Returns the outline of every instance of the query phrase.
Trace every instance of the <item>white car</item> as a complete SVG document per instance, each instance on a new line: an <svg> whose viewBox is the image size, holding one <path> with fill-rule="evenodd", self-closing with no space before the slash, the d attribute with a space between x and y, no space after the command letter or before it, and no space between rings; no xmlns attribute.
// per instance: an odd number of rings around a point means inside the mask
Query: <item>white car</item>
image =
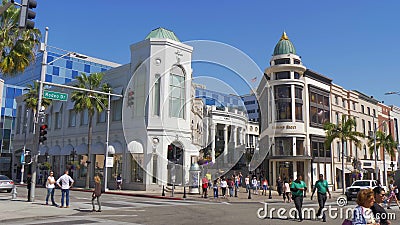
<svg viewBox="0 0 400 225"><path fill-rule="evenodd" d="M353 198L356 198L359 191L361 190L368 189L372 189L378 186L378 182L375 180L357 180L356 182L355 180L351 186L346 188L346 190L345 194L347 198L349 201ZM387 188L384 186L381 187L384 188L385 192L387 192Z"/></svg>
<svg viewBox="0 0 400 225"><path fill-rule="evenodd" d="M0 175L0 191L2 190L6 190L9 194L12 190L14 185L14 182L6 176L4 175Z"/></svg>

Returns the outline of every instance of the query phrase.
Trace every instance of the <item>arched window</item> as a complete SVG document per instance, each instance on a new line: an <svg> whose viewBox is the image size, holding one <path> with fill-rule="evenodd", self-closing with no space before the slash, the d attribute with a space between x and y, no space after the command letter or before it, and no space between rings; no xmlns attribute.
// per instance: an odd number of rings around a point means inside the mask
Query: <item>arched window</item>
<svg viewBox="0 0 400 225"><path fill-rule="evenodd" d="M364 157L364 159L367 159L367 149L365 144L363 147Z"/></svg>
<svg viewBox="0 0 400 225"><path fill-rule="evenodd" d="M175 66L171 69L170 76L170 80L169 84L170 88L169 99L169 111L170 117L184 118L185 106L185 75L184 71L181 67Z"/></svg>

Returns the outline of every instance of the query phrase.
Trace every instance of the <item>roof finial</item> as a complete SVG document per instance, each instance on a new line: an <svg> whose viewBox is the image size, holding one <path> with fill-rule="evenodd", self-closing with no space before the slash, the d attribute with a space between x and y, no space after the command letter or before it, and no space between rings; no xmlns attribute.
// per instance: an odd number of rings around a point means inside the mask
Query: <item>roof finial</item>
<svg viewBox="0 0 400 225"><path fill-rule="evenodd" d="M289 39L285 31L284 31L282 35L280 40L289 40Z"/></svg>

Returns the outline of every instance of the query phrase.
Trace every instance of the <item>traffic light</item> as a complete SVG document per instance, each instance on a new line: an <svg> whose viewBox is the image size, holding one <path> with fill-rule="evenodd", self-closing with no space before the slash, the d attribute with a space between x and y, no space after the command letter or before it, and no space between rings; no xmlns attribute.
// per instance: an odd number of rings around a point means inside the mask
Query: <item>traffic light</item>
<svg viewBox="0 0 400 225"><path fill-rule="evenodd" d="M45 140L46 141L47 140L46 133L47 135L47 130L48 126L45 124L40 126L39 140L39 144L43 144Z"/></svg>
<svg viewBox="0 0 400 225"><path fill-rule="evenodd" d="M36 8L37 4L38 3L34 0L22 0L21 7L21 9L19 21L19 27L22 28L33 29L35 24L33 21L30 21L36 17L36 13L30 9Z"/></svg>

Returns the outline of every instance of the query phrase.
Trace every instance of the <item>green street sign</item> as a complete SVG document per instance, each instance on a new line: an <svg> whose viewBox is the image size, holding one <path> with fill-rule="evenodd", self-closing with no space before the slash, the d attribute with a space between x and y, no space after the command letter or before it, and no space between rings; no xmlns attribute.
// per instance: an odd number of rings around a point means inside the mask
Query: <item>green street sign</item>
<svg viewBox="0 0 400 225"><path fill-rule="evenodd" d="M58 100L63 101L67 101L68 98L68 94L67 93L63 93L51 91L44 90L44 92L43 97L47 99Z"/></svg>

